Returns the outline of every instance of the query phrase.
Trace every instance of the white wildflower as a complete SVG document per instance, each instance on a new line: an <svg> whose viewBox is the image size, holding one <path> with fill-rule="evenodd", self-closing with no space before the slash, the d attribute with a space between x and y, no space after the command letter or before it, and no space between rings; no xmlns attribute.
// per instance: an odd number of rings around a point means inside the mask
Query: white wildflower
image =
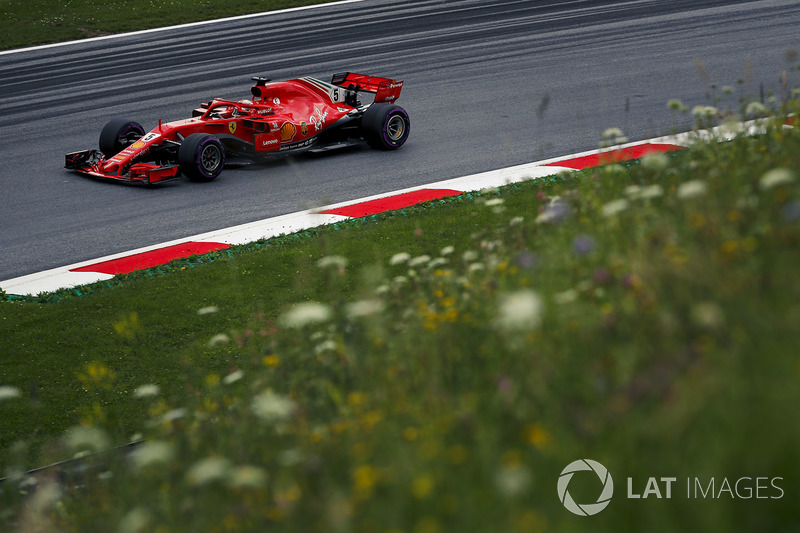
<svg viewBox="0 0 800 533"><path fill-rule="evenodd" d="M73 452L97 452L105 450L109 447L110 443L109 439L105 432L99 428L84 426L74 426L67 431L65 435L64 441L67 447Z"/></svg>
<svg viewBox="0 0 800 533"><path fill-rule="evenodd" d="M230 470L231 465L229 460L221 457L209 457L200 460L193 464L189 469L186 475L187 482L191 485L196 486L200 486L205 485L219 481L225 480Z"/></svg>
<svg viewBox="0 0 800 533"><path fill-rule="evenodd" d="M755 101L748 104L745 110L745 114L748 116L759 117L767 116L768 112L767 108L759 102Z"/></svg>
<svg viewBox="0 0 800 533"><path fill-rule="evenodd" d="M146 533L153 530L152 523L153 518L151 513L147 510L141 507L137 507L125 514L125 515L120 521L117 530L121 533Z"/></svg>
<svg viewBox="0 0 800 533"><path fill-rule="evenodd" d="M292 328L302 328L308 325L324 322L330 319L332 315L331 307L318 302L304 302L296 304L279 318L279 322L282 326Z"/></svg>
<svg viewBox="0 0 800 533"><path fill-rule="evenodd" d="M250 465L234 467L228 474L227 479L227 483L229 487L237 489L251 489L255 490L263 488L266 486L268 478L267 472L261 467Z"/></svg>
<svg viewBox="0 0 800 533"><path fill-rule="evenodd" d="M604 138L613 138L622 137L624 134L620 128L612 127L613 128L608 128L602 132L601 137Z"/></svg>
<svg viewBox="0 0 800 533"><path fill-rule="evenodd" d="M469 265L468 270L471 274L472 273L485 270L485 266L481 263L476 262Z"/></svg>
<svg viewBox="0 0 800 533"><path fill-rule="evenodd" d="M6 386L0 386L0 401L16 398L21 396L21 391L17 387L4 385Z"/></svg>
<svg viewBox="0 0 800 533"><path fill-rule="evenodd" d="M143 469L153 466L163 466L169 464L175 456L175 451L172 445L164 441L158 440L144 443L135 448L131 455L131 459L135 467L139 469Z"/></svg>
<svg viewBox="0 0 800 533"><path fill-rule="evenodd" d="M452 254L455 250L454 246L450 245L445 247L440 251L440 255L443 256L448 256Z"/></svg>
<svg viewBox="0 0 800 533"><path fill-rule="evenodd" d="M291 448L281 452L277 458L279 463L284 466L289 467L295 466L301 464L304 459L304 455L302 451L296 448Z"/></svg>
<svg viewBox="0 0 800 533"><path fill-rule="evenodd" d="M375 294L379 296L383 295L389 292L390 288L388 285L384 284L381 285L375 288Z"/></svg>
<svg viewBox="0 0 800 533"><path fill-rule="evenodd" d="M382 312L385 306L383 301L375 299L363 300L350 303L345 306L345 311L349 319L354 319L376 314Z"/></svg>
<svg viewBox="0 0 800 533"><path fill-rule="evenodd" d="M615 216L627 209L629 205L627 199L619 199L606 203L602 208L602 212L604 216L608 217Z"/></svg>
<svg viewBox="0 0 800 533"><path fill-rule="evenodd" d="M659 185L655 184L643 188L639 191L638 198L641 199L651 199L660 197L664 194L663 188Z"/></svg>
<svg viewBox="0 0 800 533"><path fill-rule="evenodd" d="M681 199L687 199L696 198L705 195L707 191L707 184L700 180L691 180L683 183L679 186L676 192L677 197Z"/></svg>
<svg viewBox="0 0 800 533"><path fill-rule="evenodd" d="M479 256L478 252L471 250L465 251L462 257L464 261L468 263L477 260Z"/></svg>
<svg viewBox="0 0 800 533"><path fill-rule="evenodd" d="M442 266L447 264L447 259L440 257L434 259L427 265L431 269L435 269Z"/></svg>
<svg viewBox="0 0 800 533"><path fill-rule="evenodd" d="M343 269L347 266L348 262L347 258L337 255L330 255L332 256L321 257L317 262L317 266L322 269L328 268Z"/></svg>
<svg viewBox="0 0 800 533"><path fill-rule="evenodd" d="M577 300L578 296L577 291L570 289L565 291L554 294L554 298L555 302L561 305L571 303Z"/></svg>
<svg viewBox="0 0 800 533"><path fill-rule="evenodd" d="M223 378L222 381L224 384L229 385L234 383L240 380L244 377L244 373L240 370L236 370Z"/></svg>
<svg viewBox="0 0 800 533"><path fill-rule="evenodd" d="M511 498L521 495L527 489L530 484L531 478L530 472L524 466L515 465L513 466L504 466L495 474L495 485L498 491L505 496Z"/></svg>
<svg viewBox="0 0 800 533"><path fill-rule="evenodd" d="M601 168L607 177L613 178L622 177L627 174L627 170L623 165L616 163L607 164Z"/></svg>
<svg viewBox="0 0 800 533"><path fill-rule="evenodd" d="M626 137L621 129L614 127L609 128L602 132L600 146L603 147L609 147L618 144L622 144L628 142L629 139Z"/></svg>
<svg viewBox="0 0 800 533"><path fill-rule="evenodd" d="M25 502L25 515L33 518L27 525L31 527L31 530L39 531L58 530L46 517L51 516L55 513L54 509L60 502L64 494L58 480L45 478L42 483L28 501ZM19 530L24 530L24 527Z"/></svg>
<svg viewBox="0 0 800 533"><path fill-rule="evenodd" d="M522 224L524 221L524 217L520 216L512 217L509 221L509 225L512 226L516 226Z"/></svg>
<svg viewBox="0 0 800 533"><path fill-rule="evenodd" d="M560 197L553 197L548 203L540 214L536 217L536 223L558 223L563 221L570 217L572 213L572 209L567 201Z"/></svg>
<svg viewBox="0 0 800 533"><path fill-rule="evenodd" d="M217 306L207 306L197 310L197 314L201 316L204 315L213 314L218 312L219 310Z"/></svg>
<svg viewBox="0 0 800 533"><path fill-rule="evenodd" d="M641 164L644 168L655 171L661 171L667 168L669 164L669 159L663 152L653 152L648 154L647 154L641 158Z"/></svg>
<svg viewBox="0 0 800 533"><path fill-rule="evenodd" d="M691 317L694 323L700 326L710 329L716 329L724 323L724 315L719 305L713 302L701 302L694 305L691 310Z"/></svg>
<svg viewBox="0 0 800 533"><path fill-rule="evenodd" d="M226 344L230 342L230 338L227 334L221 333L214 336L209 340L208 345L210 347L214 347L219 345Z"/></svg>
<svg viewBox="0 0 800 533"><path fill-rule="evenodd" d="M517 292L505 295L501 298L498 309L497 323L502 329L517 330L527 330L536 328L542 323L543 303L541 298L534 290L526 289Z"/></svg>
<svg viewBox="0 0 800 533"><path fill-rule="evenodd" d="M291 398L275 393L271 390L267 390L254 397L251 403L251 408L254 414L259 418L268 423L283 422L290 419L296 408L295 402Z"/></svg>
<svg viewBox="0 0 800 533"><path fill-rule="evenodd" d="M330 351L336 351L338 346L334 340L329 339L320 343L320 344L316 345L314 351L315 355L319 355L325 352Z"/></svg>
<svg viewBox="0 0 800 533"><path fill-rule="evenodd" d="M408 282L408 278L405 276L397 276L393 278L393 283L396 285L402 285Z"/></svg>
<svg viewBox="0 0 800 533"><path fill-rule="evenodd" d="M719 114L718 109L712 106L708 106L696 105L692 110L692 115L700 119L707 118L713 118Z"/></svg>
<svg viewBox="0 0 800 533"><path fill-rule="evenodd" d="M408 261L408 266L412 268L424 265L428 263L432 259L427 255L421 255L414 258Z"/></svg>
<svg viewBox="0 0 800 533"><path fill-rule="evenodd" d="M780 186L787 185L795 181L795 175L790 169L784 168L778 168L767 171L763 174L759 182L759 186L761 190L769 190Z"/></svg>
<svg viewBox="0 0 800 533"><path fill-rule="evenodd" d="M638 185L630 185L625 188L624 191L627 197L635 199L636 197L637 199L642 187Z"/></svg>
<svg viewBox="0 0 800 533"><path fill-rule="evenodd" d="M153 397L159 395L160 391L160 386L153 384L145 384L135 389L133 393L134 397L139 398Z"/></svg>
<svg viewBox="0 0 800 533"><path fill-rule="evenodd" d="M409 261L411 257L409 253L405 252L400 252L395 254L391 257L389 261L390 265L396 265L404 263Z"/></svg>
<svg viewBox="0 0 800 533"><path fill-rule="evenodd" d="M490 199L485 202L485 206L489 207L493 207L500 206L504 204L504 200L501 198L492 198L494 199Z"/></svg>

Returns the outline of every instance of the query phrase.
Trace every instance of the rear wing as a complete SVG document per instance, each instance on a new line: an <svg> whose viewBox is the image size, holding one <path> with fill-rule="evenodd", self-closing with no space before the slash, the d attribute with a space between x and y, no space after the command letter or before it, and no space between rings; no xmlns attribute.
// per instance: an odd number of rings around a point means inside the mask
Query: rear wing
<svg viewBox="0 0 800 533"><path fill-rule="evenodd" d="M331 81L333 85L339 86L352 91L362 91L376 94L374 102L394 102L399 98L403 85L403 81L360 74L347 72L334 74Z"/></svg>

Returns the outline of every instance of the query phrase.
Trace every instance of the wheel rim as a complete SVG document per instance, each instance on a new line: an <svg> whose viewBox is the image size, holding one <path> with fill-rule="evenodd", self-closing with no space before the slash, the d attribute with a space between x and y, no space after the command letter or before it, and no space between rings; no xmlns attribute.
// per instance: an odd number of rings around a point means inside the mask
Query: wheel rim
<svg viewBox="0 0 800 533"><path fill-rule="evenodd" d="M222 161L222 154L218 147L214 145L210 145L203 148L200 157L200 164L204 172L208 174L212 174L216 172Z"/></svg>
<svg viewBox="0 0 800 533"><path fill-rule="evenodd" d="M386 131L387 136L392 142L396 142L402 139L405 133L405 121L402 116L397 114L392 116L391 116L387 122Z"/></svg>

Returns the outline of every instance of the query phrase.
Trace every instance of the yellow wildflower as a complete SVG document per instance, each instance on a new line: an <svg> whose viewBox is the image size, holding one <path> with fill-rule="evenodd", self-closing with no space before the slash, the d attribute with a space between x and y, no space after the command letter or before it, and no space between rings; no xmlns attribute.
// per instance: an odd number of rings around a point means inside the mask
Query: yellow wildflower
<svg viewBox="0 0 800 533"><path fill-rule="evenodd" d="M423 475L414 479L411 488L412 495L417 499L425 499L429 497L433 490L434 486L434 481L429 475Z"/></svg>
<svg viewBox="0 0 800 533"><path fill-rule="evenodd" d="M278 366L280 363L280 357L274 354L271 354L263 357L262 362L264 366L271 367Z"/></svg>

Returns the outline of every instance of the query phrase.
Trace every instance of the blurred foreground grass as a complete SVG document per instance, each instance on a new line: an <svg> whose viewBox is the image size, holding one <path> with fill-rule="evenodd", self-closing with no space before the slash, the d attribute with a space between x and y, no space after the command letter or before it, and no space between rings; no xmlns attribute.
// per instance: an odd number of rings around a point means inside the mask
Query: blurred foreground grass
<svg viewBox="0 0 800 533"><path fill-rule="evenodd" d="M798 340L800 317L800 131L783 127L779 116L758 136L698 145L680 152L506 187L320 230L314 237L281 240L192 269L176 264L168 276L127 280L122 286L54 304L2 303L0 326L8 354L2 362L7 398L0 401L10 478L2 484L2 524L48 531L447 531L794 530L800 525L800 429L793 411L800 402ZM616 489L609 507L594 517L572 516L559 501L556 486L562 468L581 457L597 460L610 470ZM20 472L31 463L101 450L134 439L144 439L132 454L99 453L59 485L39 475L35 495L21 504L35 482ZM627 498L629 477L633 492L642 495L649 478L676 477L671 498ZM568 486L577 503L595 503L601 484L586 473ZM65 435L32 458L29 444L72 425Z"/></svg>
<svg viewBox="0 0 800 533"><path fill-rule="evenodd" d="M127 32L260 12L320 3L327 0L94 0L4 0L0 6L0 50Z"/></svg>

